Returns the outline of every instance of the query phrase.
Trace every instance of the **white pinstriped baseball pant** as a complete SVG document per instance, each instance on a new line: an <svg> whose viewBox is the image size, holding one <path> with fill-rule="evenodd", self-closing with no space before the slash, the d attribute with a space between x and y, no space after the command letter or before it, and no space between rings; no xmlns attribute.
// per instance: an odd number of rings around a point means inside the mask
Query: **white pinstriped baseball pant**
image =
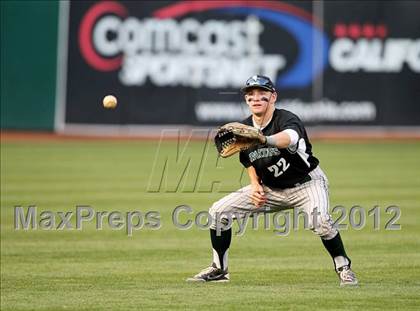
<svg viewBox="0 0 420 311"><path fill-rule="evenodd" d="M316 234L324 239L329 240L336 236L337 230L333 225L332 219L329 212L328 179L319 166L309 173L311 180L296 187L285 189L278 189L270 188L264 185L264 190L267 201L262 207L256 208L252 202L250 197L251 191L251 185L246 186L224 197L213 204L209 211L212 218L212 229L215 229L216 215L230 214L233 219L243 217L248 213L269 212L275 212L288 209L296 208L306 213L308 221L308 227Z"/></svg>

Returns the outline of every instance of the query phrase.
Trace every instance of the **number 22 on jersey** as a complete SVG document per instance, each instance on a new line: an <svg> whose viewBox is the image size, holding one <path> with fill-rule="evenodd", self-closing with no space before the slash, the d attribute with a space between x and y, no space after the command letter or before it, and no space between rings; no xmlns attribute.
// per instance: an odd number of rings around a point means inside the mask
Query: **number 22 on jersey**
<svg viewBox="0 0 420 311"><path fill-rule="evenodd" d="M290 166L290 164L286 162L287 161L283 158L280 158L278 162L275 164L268 167L268 169L269 171L274 173L274 177L277 177L283 174Z"/></svg>

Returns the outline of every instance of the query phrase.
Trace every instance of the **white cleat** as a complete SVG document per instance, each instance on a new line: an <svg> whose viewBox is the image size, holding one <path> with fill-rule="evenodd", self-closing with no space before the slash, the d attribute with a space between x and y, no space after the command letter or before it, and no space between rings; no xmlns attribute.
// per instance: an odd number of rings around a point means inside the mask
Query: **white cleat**
<svg viewBox="0 0 420 311"><path fill-rule="evenodd" d="M217 268L213 263L211 266L204 269L194 276L185 280L188 282L229 282L230 279L228 271Z"/></svg>
<svg viewBox="0 0 420 311"><path fill-rule="evenodd" d="M348 265L342 267L337 270L337 273L340 280L340 286L354 286L358 285L358 281L355 274L350 268Z"/></svg>

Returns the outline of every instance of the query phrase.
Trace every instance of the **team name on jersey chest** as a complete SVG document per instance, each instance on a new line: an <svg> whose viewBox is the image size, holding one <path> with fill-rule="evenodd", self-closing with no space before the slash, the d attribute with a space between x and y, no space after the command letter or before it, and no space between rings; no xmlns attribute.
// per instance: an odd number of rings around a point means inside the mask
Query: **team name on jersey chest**
<svg viewBox="0 0 420 311"><path fill-rule="evenodd" d="M275 147L269 147L265 148L261 148L256 150L249 153L249 158L250 162L253 162L259 159L269 157L280 155L280 151Z"/></svg>

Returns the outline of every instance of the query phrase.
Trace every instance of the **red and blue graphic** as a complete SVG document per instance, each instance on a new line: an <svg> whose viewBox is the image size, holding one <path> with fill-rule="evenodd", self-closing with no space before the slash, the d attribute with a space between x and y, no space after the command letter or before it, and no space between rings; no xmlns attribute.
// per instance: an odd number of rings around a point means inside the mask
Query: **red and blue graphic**
<svg viewBox="0 0 420 311"><path fill-rule="evenodd" d="M299 53L296 61L294 65L291 69L281 75L276 82L277 88L296 88L308 86L317 75L326 67L328 59L328 51L329 41L325 34L317 27L313 17L311 14L299 8L286 3L270 1L185 1L158 10L154 15L160 18L174 18L195 12L199 12L211 10L218 10L223 13L231 13L243 15L254 15L266 21L274 24L285 29L292 34L298 43L299 47ZM323 49L314 53L315 41L317 44L317 48ZM280 46L285 43L279 42Z"/></svg>
<svg viewBox="0 0 420 311"><path fill-rule="evenodd" d="M92 40L93 29L97 20L102 16L109 14L114 14L122 18L128 16L128 11L123 5L117 2L108 1L110 2L100 2L91 7L87 13L84 16L81 22L79 32L79 45L81 53L90 66L99 71L111 71L116 70L121 66L122 60L121 55L111 59L103 57L96 52Z"/></svg>
<svg viewBox="0 0 420 311"><path fill-rule="evenodd" d="M292 5L275 1L250 1L232 0L230 1L183 1L161 8L154 12L153 17L163 19L169 18L173 19L182 17L188 14L210 11L243 16L253 15L268 23L281 28L291 34L298 44L298 54L292 66L286 71L281 73L277 79L276 84L278 89L293 88L301 88L309 86L315 77L322 73L328 62L328 55L329 41L326 35L321 29L318 23L311 13ZM82 21L79 33L79 43L82 54L87 62L94 68L100 71L110 71L118 69L122 61L121 56L110 58L104 58L95 51L90 38L96 19L105 14L114 14L122 18L127 17L127 10L121 3L111 1L109 2L101 2L95 5L87 12ZM289 43L278 41L280 51L282 46Z"/></svg>

